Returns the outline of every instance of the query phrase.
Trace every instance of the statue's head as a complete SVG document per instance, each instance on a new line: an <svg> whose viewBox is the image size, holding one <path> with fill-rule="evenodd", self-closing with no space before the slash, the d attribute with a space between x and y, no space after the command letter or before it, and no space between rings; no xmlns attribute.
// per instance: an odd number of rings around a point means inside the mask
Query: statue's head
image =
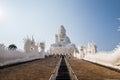
<svg viewBox="0 0 120 80"><path fill-rule="evenodd" d="M60 33L64 33L65 35L66 31L63 25L61 25L60 29Z"/></svg>

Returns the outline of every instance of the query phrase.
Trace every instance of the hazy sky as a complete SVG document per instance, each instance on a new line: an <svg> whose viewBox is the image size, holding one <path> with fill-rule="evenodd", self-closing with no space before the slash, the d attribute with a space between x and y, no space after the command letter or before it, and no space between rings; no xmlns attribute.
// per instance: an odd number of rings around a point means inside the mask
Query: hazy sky
<svg viewBox="0 0 120 80"><path fill-rule="evenodd" d="M36 41L40 42L41 41L45 41L46 43L47 48L48 48L50 44L54 42L54 35L58 32L60 25L64 25L67 31L67 35L70 37L71 41L77 45L78 46L82 44L86 46L88 42L93 41L97 44L98 49L104 51L104 50L108 51L113 49L119 44L120 40L120 32L117 31L118 27L119 25L120 27L120 22L116 19L120 17L120 0L0 0L0 43L4 43L7 46L12 43L16 44L18 48L23 49L24 42L23 39L28 36L30 37L33 35L36 40Z"/></svg>

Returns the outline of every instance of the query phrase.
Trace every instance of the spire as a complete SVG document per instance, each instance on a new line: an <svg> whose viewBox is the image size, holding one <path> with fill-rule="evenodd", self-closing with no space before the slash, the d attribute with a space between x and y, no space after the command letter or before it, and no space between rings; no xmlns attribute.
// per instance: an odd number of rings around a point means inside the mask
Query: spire
<svg viewBox="0 0 120 80"><path fill-rule="evenodd" d="M35 42L34 39L33 35L32 38L32 42Z"/></svg>

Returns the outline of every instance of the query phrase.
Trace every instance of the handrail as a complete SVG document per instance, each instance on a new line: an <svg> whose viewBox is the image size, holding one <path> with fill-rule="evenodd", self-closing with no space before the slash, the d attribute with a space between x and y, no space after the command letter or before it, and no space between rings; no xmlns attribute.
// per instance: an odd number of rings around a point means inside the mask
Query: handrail
<svg viewBox="0 0 120 80"><path fill-rule="evenodd" d="M69 71L69 73L71 80L78 80L78 79L71 67L69 63L65 57L65 60L67 67Z"/></svg>
<svg viewBox="0 0 120 80"><path fill-rule="evenodd" d="M55 80L58 73L58 69L59 69L62 58L61 58L57 65L56 66L53 72L52 73L52 74L49 79L50 80Z"/></svg>

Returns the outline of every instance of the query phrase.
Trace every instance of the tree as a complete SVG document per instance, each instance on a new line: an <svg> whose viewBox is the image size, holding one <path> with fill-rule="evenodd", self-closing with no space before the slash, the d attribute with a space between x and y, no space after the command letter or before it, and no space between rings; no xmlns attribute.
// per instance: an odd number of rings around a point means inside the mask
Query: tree
<svg viewBox="0 0 120 80"><path fill-rule="evenodd" d="M12 45L9 45L8 49L12 50L16 50L17 48L18 47L14 44L10 44Z"/></svg>

